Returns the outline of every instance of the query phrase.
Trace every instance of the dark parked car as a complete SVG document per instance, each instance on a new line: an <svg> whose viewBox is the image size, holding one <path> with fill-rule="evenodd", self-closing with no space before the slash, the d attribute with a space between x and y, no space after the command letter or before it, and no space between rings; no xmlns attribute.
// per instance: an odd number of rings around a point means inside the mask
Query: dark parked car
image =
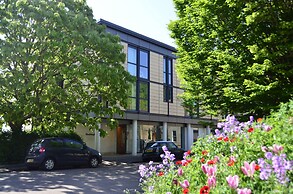
<svg viewBox="0 0 293 194"><path fill-rule="evenodd" d="M88 147L86 144L78 141L66 138L57 138L46 138L40 139L34 142L31 146L25 159L25 164L29 169L38 168L40 167L45 170L51 170L58 166L76 166L87 165L94 168L98 166L102 161L102 155L98 151Z"/></svg>
<svg viewBox="0 0 293 194"><path fill-rule="evenodd" d="M164 146L166 146L168 150L169 151L173 154L175 155L176 160L183 159L183 156L185 151L177 146L174 142L168 141L158 141L154 142L148 142L145 147L142 154L142 160L145 161L158 161L162 160L161 156L160 155L164 153L163 149L161 148Z"/></svg>

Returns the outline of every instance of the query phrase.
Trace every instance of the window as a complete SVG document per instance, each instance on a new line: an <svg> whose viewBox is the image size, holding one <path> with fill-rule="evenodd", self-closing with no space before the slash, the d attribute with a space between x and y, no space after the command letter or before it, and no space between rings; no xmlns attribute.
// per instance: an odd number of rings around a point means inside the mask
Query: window
<svg viewBox="0 0 293 194"><path fill-rule="evenodd" d="M164 56L163 65L163 74L164 84L163 88L164 102L173 102L173 86L172 71L173 73L172 59L165 57Z"/></svg>
<svg viewBox="0 0 293 194"><path fill-rule="evenodd" d="M129 47L128 48L128 72L133 76L137 76L137 52L135 48Z"/></svg>
<svg viewBox="0 0 293 194"><path fill-rule="evenodd" d="M129 93L129 95L127 105L127 110L145 111L147 112L149 108L149 56L149 52L141 49L129 46L128 49L128 55L127 59L128 63L128 71L132 76L136 77L136 83L132 83Z"/></svg>
<svg viewBox="0 0 293 194"><path fill-rule="evenodd" d="M148 90L149 86L148 88L148 83L146 82L140 82L139 98L139 103L140 107L139 110L142 111L148 111L148 99L149 93L148 95L149 91Z"/></svg>

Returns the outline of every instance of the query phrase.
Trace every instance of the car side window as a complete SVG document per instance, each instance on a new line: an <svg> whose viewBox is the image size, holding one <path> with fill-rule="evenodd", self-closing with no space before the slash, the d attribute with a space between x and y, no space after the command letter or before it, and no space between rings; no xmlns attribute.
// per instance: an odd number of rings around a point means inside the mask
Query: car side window
<svg viewBox="0 0 293 194"><path fill-rule="evenodd" d="M167 144L167 148L170 149L176 149L177 147L175 144L170 142L170 143Z"/></svg>
<svg viewBox="0 0 293 194"><path fill-rule="evenodd" d="M80 143L76 141L67 139L65 141L65 146L66 148L81 149L83 148L83 144Z"/></svg>
<svg viewBox="0 0 293 194"><path fill-rule="evenodd" d="M46 145L49 147L54 148L62 148L63 146L63 141L60 139L51 139L50 141L49 139Z"/></svg>

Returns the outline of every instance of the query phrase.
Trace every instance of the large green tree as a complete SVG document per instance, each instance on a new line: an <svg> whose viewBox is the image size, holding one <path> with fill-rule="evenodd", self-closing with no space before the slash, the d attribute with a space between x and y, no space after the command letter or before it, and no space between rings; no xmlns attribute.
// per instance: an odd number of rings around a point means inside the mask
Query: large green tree
<svg viewBox="0 0 293 194"><path fill-rule="evenodd" d="M202 108L210 112L224 114L236 114L245 115L250 114L260 116L267 115L271 110L276 108L280 103L289 101L293 95L293 0L174 0L178 19L168 24L178 47L178 62L177 69L182 84L186 90L183 97L186 106L192 111L195 101Z"/></svg>
<svg viewBox="0 0 293 194"><path fill-rule="evenodd" d="M92 11L87 5L85 0L0 0L0 89L1 93L0 102L0 117L2 121L8 124L14 133L18 133L22 130L24 125L30 125L35 129L44 129L49 130L66 128L74 128L79 123L92 129L96 128L102 117L112 118L114 114L121 113L121 108L125 106L127 97L128 83L130 76L124 69L122 65L125 59L119 37L106 33L105 27L97 24L93 17Z"/></svg>

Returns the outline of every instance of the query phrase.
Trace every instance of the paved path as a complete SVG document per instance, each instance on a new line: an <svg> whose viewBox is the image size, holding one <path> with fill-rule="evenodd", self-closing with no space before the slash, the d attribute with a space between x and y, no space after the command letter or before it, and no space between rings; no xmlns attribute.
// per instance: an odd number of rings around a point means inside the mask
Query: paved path
<svg viewBox="0 0 293 194"><path fill-rule="evenodd" d="M34 194L78 194L85 193L83 194L100 193L124 193L123 191L127 189L132 193L136 193L135 190L140 190L139 185L139 175L137 171L140 163L120 163L118 164L111 162L104 161L98 168L85 168L65 169L61 169L50 172L42 171L25 171L27 170L4 172L0 173L0 194L8 193L13 194L29 193Z"/></svg>

